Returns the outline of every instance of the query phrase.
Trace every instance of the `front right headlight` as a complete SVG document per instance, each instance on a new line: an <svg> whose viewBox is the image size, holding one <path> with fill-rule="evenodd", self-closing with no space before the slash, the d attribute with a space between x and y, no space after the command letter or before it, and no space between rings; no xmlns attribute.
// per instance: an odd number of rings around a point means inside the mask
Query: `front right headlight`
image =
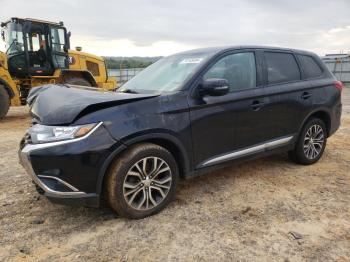
<svg viewBox="0 0 350 262"><path fill-rule="evenodd" d="M37 124L31 127L28 132L31 137L31 141L35 144L39 143L43 143L59 141L72 139L81 137L88 134L90 132L96 127L98 123L92 123L92 124L73 126L49 126Z"/></svg>

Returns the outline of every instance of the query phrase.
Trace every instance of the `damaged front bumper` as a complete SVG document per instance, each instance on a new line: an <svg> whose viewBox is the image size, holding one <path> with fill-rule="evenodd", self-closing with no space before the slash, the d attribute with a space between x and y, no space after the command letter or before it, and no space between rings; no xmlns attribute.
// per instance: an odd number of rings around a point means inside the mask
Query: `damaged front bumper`
<svg viewBox="0 0 350 262"><path fill-rule="evenodd" d="M19 153L20 164L22 165L33 181L41 190L46 197L53 202L57 203L68 204L74 204L90 206L99 206L99 199L98 195L94 194L89 194L81 191L72 185L65 181L59 178L54 176L38 175L34 171L30 161L30 152L35 149L35 145L26 145Z"/></svg>
<svg viewBox="0 0 350 262"><path fill-rule="evenodd" d="M99 206L100 199L97 187L99 179L99 171L106 158L109 154L109 150L115 142L103 126L102 126L92 134L81 139L76 139L40 144L32 144L22 140L19 152L19 161L38 188L38 192L42 193L51 201L55 203L95 207Z"/></svg>

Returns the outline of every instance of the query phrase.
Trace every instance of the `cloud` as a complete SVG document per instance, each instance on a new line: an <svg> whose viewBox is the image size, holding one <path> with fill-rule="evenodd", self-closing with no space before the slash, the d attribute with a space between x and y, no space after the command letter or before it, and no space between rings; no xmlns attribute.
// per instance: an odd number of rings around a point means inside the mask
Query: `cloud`
<svg viewBox="0 0 350 262"><path fill-rule="evenodd" d="M150 56L154 54L161 56L169 55L169 50L173 53L179 52L184 50L193 49L197 47L193 45L187 45L176 42L168 41L160 41L154 42L148 45L137 46L135 42L128 39L124 39L110 40L106 41L100 38L81 36L76 36L72 44L72 48L79 46L83 46L83 51L104 56L110 56L111 54L123 56ZM114 53L117 49L119 53Z"/></svg>
<svg viewBox="0 0 350 262"><path fill-rule="evenodd" d="M104 54L108 51L113 55L123 55L123 52L150 55L169 54L184 49L199 47L221 45L253 44L276 45L312 50L323 54L327 52L337 52L341 49L350 50L349 33L350 17L348 13L350 9L350 1L346 0L302 0L220 0L216 1L208 0L178 0L174 1L154 0L131 0L125 1L103 0L58 0L54 1L22 0L13 1L7 0L1 0L0 17L18 16L23 17L32 17L55 21L64 21L66 26L72 31L72 42L84 41L84 50L95 49L98 54ZM328 36L334 36L338 38L331 40Z"/></svg>

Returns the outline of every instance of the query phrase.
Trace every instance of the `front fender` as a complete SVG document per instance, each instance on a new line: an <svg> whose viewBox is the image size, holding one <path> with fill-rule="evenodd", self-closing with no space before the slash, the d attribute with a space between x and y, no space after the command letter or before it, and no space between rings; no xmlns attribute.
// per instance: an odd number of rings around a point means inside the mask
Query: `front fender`
<svg viewBox="0 0 350 262"><path fill-rule="evenodd" d="M173 145L179 150L184 172L187 173L189 172L191 163L190 158L191 154L188 153L186 149L178 138L168 133L162 132L156 131L158 132L154 132L143 134L135 134L127 138L123 139L123 141L118 141L113 152L108 156L101 168L98 177L97 187L96 191L98 195L102 193L103 185L104 178L109 166L116 157L125 150L126 150L131 146L138 143L151 141L156 140L162 139L161 140L167 141Z"/></svg>

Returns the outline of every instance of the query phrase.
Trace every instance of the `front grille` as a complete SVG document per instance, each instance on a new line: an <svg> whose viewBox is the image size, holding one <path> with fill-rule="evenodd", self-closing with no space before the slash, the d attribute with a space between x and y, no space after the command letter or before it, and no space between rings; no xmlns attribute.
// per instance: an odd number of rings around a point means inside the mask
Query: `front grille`
<svg viewBox="0 0 350 262"><path fill-rule="evenodd" d="M25 140L23 137L20 142L20 145L19 146L21 151L25 146Z"/></svg>
<svg viewBox="0 0 350 262"><path fill-rule="evenodd" d="M26 133L24 137L21 139L19 147L20 147L20 151L21 150L26 146L24 145L31 144L32 144L32 142L30 134Z"/></svg>
<svg viewBox="0 0 350 262"><path fill-rule="evenodd" d="M24 138L25 142L25 144L32 144L31 135L28 133L27 132Z"/></svg>

